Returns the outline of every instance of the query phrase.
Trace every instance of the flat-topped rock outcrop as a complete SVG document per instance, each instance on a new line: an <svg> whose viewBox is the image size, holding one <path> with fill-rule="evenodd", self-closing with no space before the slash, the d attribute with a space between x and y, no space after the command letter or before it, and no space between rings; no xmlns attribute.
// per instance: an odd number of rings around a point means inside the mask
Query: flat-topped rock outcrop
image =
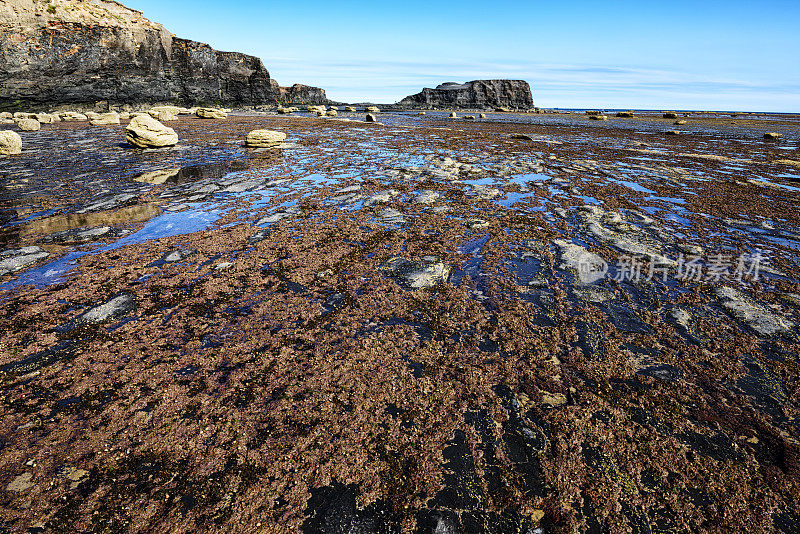
<svg viewBox="0 0 800 534"><path fill-rule="evenodd" d="M434 88L425 88L419 93L406 97L397 104L404 107L419 108L456 108L477 109L504 108L529 109L533 107L533 98L529 84L523 80L477 80L464 83L446 82Z"/></svg>

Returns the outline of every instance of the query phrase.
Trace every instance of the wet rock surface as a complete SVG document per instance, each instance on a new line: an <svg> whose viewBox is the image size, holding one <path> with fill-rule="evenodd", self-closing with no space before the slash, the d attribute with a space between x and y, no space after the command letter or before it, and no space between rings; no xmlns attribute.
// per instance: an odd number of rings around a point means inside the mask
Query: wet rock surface
<svg viewBox="0 0 800 534"><path fill-rule="evenodd" d="M692 117L681 136L666 136L662 114L591 121L586 116L493 114L477 121L450 121L445 113L381 113L381 124L331 119L299 110L292 115L230 113L224 121L182 114L169 123L181 141L174 147L134 150L126 141L125 124L95 127L82 120L43 123L39 132L21 132L24 153L3 159L0 175L0 389L1 522L4 530L303 532L597 532L796 531L800 507L797 475L800 289L797 262L800 192L784 160L797 160L798 123L795 117L739 118L736 126L713 115ZM288 141L261 151L241 142L257 128L285 132ZM766 143L763 131L781 131L784 138Z"/></svg>

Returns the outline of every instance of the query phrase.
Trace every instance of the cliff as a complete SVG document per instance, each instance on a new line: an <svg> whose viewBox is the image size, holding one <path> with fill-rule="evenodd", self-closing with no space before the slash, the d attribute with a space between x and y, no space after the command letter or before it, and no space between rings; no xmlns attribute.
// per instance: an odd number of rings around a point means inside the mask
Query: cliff
<svg viewBox="0 0 800 534"><path fill-rule="evenodd" d="M322 89L301 84L295 84L290 87L280 87L280 101L284 104L324 104L328 102L324 89Z"/></svg>
<svg viewBox="0 0 800 534"><path fill-rule="evenodd" d="M101 101L114 105L169 102L187 106L208 104L234 106L246 106L278 103L283 90L270 76L260 59L246 54L218 51L205 44L175 37L161 25L148 20L140 12L110 0L0 0L0 109L52 107L60 105L86 105ZM309 87L325 102L324 90Z"/></svg>
<svg viewBox="0 0 800 534"><path fill-rule="evenodd" d="M522 80L476 80L461 84L450 82L439 85L435 89L425 88L419 93L406 97L397 104L404 107L419 108L454 108L485 109L501 107L527 109L533 108L533 100L529 84Z"/></svg>

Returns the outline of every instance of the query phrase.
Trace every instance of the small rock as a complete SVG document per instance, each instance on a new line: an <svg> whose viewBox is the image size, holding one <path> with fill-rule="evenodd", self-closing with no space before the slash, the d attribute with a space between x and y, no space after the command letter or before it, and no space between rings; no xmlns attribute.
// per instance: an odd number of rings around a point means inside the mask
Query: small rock
<svg viewBox="0 0 800 534"><path fill-rule="evenodd" d="M346 106L345 109L346 112L355 112L357 111L355 107L351 106Z"/></svg>
<svg viewBox="0 0 800 534"><path fill-rule="evenodd" d="M590 120L605 121L609 120L608 119L608 117L604 115L590 115Z"/></svg>
<svg viewBox="0 0 800 534"><path fill-rule="evenodd" d="M769 140L777 140L782 138L784 136L780 133L774 132L768 132L764 134L764 139Z"/></svg>
<svg viewBox="0 0 800 534"><path fill-rule="evenodd" d="M150 116L159 121L174 121L178 119L178 114L172 111L168 110L158 110L152 109L147 112Z"/></svg>
<svg viewBox="0 0 800 534"><path fill-rule="evenodd" d="M88 119L87 115L78 112L68 111L69 112L64 112L60 114L62 121L87 121Z"/></svg>
<svg viewBox="0 0 800 534"><path fill-rule="evenodd" d="M38 113L33 117L42 124L50 124L56 122L60 122L61 118L57 115L53 114Z"/></svg>
<svg viewBox="0 0 800 534"><path fill-rule="evenodd" d="M616 113L616 117L625 118L631 118L635 115L633 111L621 111Z"/></svg>
<svg viewBox="0 0 800 534"><path fill-rule="evenodd" d="M380 111L380 109L378 107L374 106L369 106L365 108L365 111L369 113L379 113Z"/></svg>
<svg viewBox="0 0 800 534"><path fill-rule="evenodd" d="M477 218L471 218L464 221L465 226L470 229L481 229L486 228L490 226L489 222L483 219Z"/></svg>
<svg viewBox="0 0 800 534"><path fill-rule="evenodd" d="M376 122L376 119L374 115L370 113L367 113L365 117L365 121L368 122Z"/></svg>
<svg viewBox="0 0 800 534"><path fill-rule="evenodd" d="M132 119L126 128L126 136L127 140L131 145L142 148L173 146L178 143L178 137L173 129L165 126L148 115L141 115Z"/></svg>
<svg viewBox="0 0 800 534"><path fill-rule="evenodd" d="M254 148L264 148L273 147L283 142L287 137L284 132L262 129L250 131L246 137L246 146Z"/></svg>
<svg viewBox="0 0 800 534"><path fill-rule="evenodd" d="M13 155L20 154L22 149L22 141L20 135L15 132L8 130L2 130L0 133L0 155Z"/></svg>
<svg viewBox="0 0 800 534"><path fill-rule="evenodd" d="M337 110L332 109L328 111L326 115L330 117L336 117L338 114Z"/></svg>
<svg viewBox="0 0 800 534"><path fill-rule="evenodd" d="M102 304L92 308L82 314L78 319L79 322L94 324L101 323L110 319L117 318L127 314L134 310L136 306L135 300L133 296L127 293L123 293L116 296Z"/></svg>
<svg viewBox="0 0 800 534"><path fill-rule="evenodd" d="M422 190L414 199L414 204L431 204L437 201L440 197L440 193L436 191L426 190Z"/></svg>
<svg viewBox="0 0 800 534"><path fill-rule="evenodd" d="M410 261L400 257L394 257L383 266L383 270L395 278L402 284L412 289L423 289L433 287L446 281L451 270L443 262L427 263Z"/></svg>
<svg viewBox="0 0 800 534"><path fill-rule="evenodd" d="M209 119L223 119L227 118L227 113L221 109L209 108L198 108L196 111L196 116L200 118Z"/></svg>
<svg viewBox="0 0 800 534"><path fill-rule="evenodd" d="M561 406L567 404L567 398L564 394L558 393L543 393L542 398L542 403L546 406L553 408Z"/></svg>
<svg viewBox="0 0 800 534"><path fill-rule="evenodd" d="M678 120L674 122L674 125L683 125L687 124L687 121L685 120Z"/></svg>
<svg viewBox="0 0 800 534"><path fill-rule="evenodd" d="M36 246L29 246L18 249L7 250L0 253L0 276L17 272L43 259L47 258L50 254Z"/></svg>
<svg viewBox="0 0 800 534"><path fill-rule="evenodd" d="M192 255L195 252L191 250L176 250L167 253L162 256L161 261L165 263L174 263L182 260Z"/></svg>
<svg viewBox="0 0 800 534"><path fill-rule="evenodd" d="M455 112L451 112L449 116L449 118L454 118L452 119L458 118L457 114Z"/></svg>
<svg viewBox="0 0 800 534"><path fill-rule="evenodd" d="M737 319L743 322L760 335L769 336L788 332L794 326L793 322L777 315L763 306L756 303L739 291L733 288L725 286L717 289L715 293L720 300L722 307Z"/></svg>
<svg viewBox="0 0 800 534"><path fill-rule="evenodd" d="M35 486L31 481L34 475L30 472L25 472L18 476L6 486L6 491L21 492L25 491Z"/></svg>
<svg viewBox="0 0 800 534"><path fill-rule="evenodd" d="M382 203L389 202L393 198L399 195L399 191L391 189L392 190L381 191L374 194L369 198L365 201L364 205L367 206L378 203Z"/></svg>
<svg viewBox="0 0 800 534"><path fill-rule="evenodd" d="M666 112L663 114L663 118L668 119L677 119L678 117L677 113L673 112Z"/></svg>
<svg viewBox="0 0 800 534"><path fill-rule="evenodd" d="M399 211L395 209L391 208L383 208L377 215L381 220L381 222L388 224L401 224L405 222L405 218L403 214Z"/></svg>
<svg viewBox="0 0 800 534"><path fill-rule="evenodd" d="M27 119L21 119L17 121L17 125L20 130L25 131L39 131L41 127L39 122L35 119L25 118Z"/></svg>
<svg viewBox="0 0 800 534"><path fill-rule="evenodd" d="M488 116L484 113L480 113L479 116L480 119L484 119Z"/></svg>
<svg viewBox="0 0 800 534"><path fill-rule="evenodd" d="M666 131L665 134L666 135L674 136L681 135L682 132L681 132L677 130L669 130L671 131Z"/></svg>
<svg viewBox="0 0 800 534"><path fill-rule="evenodd" d="M89 121L91 125L95 126L110 125L116 125L120 124L120 116L116 113L105 113L97 116L93 118Z"/></svg>

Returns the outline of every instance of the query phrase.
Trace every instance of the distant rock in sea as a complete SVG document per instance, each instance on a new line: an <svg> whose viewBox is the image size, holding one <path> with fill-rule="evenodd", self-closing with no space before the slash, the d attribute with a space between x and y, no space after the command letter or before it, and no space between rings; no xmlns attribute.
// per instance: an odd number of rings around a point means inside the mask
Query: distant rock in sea
<svg viewBox="0 0 800 534"><path fill-rule="evenodd" d="M529 84L522 80L476 80L464 83L458 83L450 82L441 84L434 89L425 88L419 93L406 97L399 102L398 106L413 108L452 108L483 109L508 108L529 109L533 107L533 98Z"/></svg>
<svg viewBox="0 0 800 534"><path fill-rule="evenodd" d="M105 111L109 105L160 103L179 103L183 105L252 106L287 101L327 103L324 90L302 85L283 88L270 76L260 59L242 53L216 51L206 44L176 37L159 24L150 21L137 11L110 0L63 0L57 3L33 2L0 2L0 109L53 108L64 105L97 106L97 110Z"/></svg>

